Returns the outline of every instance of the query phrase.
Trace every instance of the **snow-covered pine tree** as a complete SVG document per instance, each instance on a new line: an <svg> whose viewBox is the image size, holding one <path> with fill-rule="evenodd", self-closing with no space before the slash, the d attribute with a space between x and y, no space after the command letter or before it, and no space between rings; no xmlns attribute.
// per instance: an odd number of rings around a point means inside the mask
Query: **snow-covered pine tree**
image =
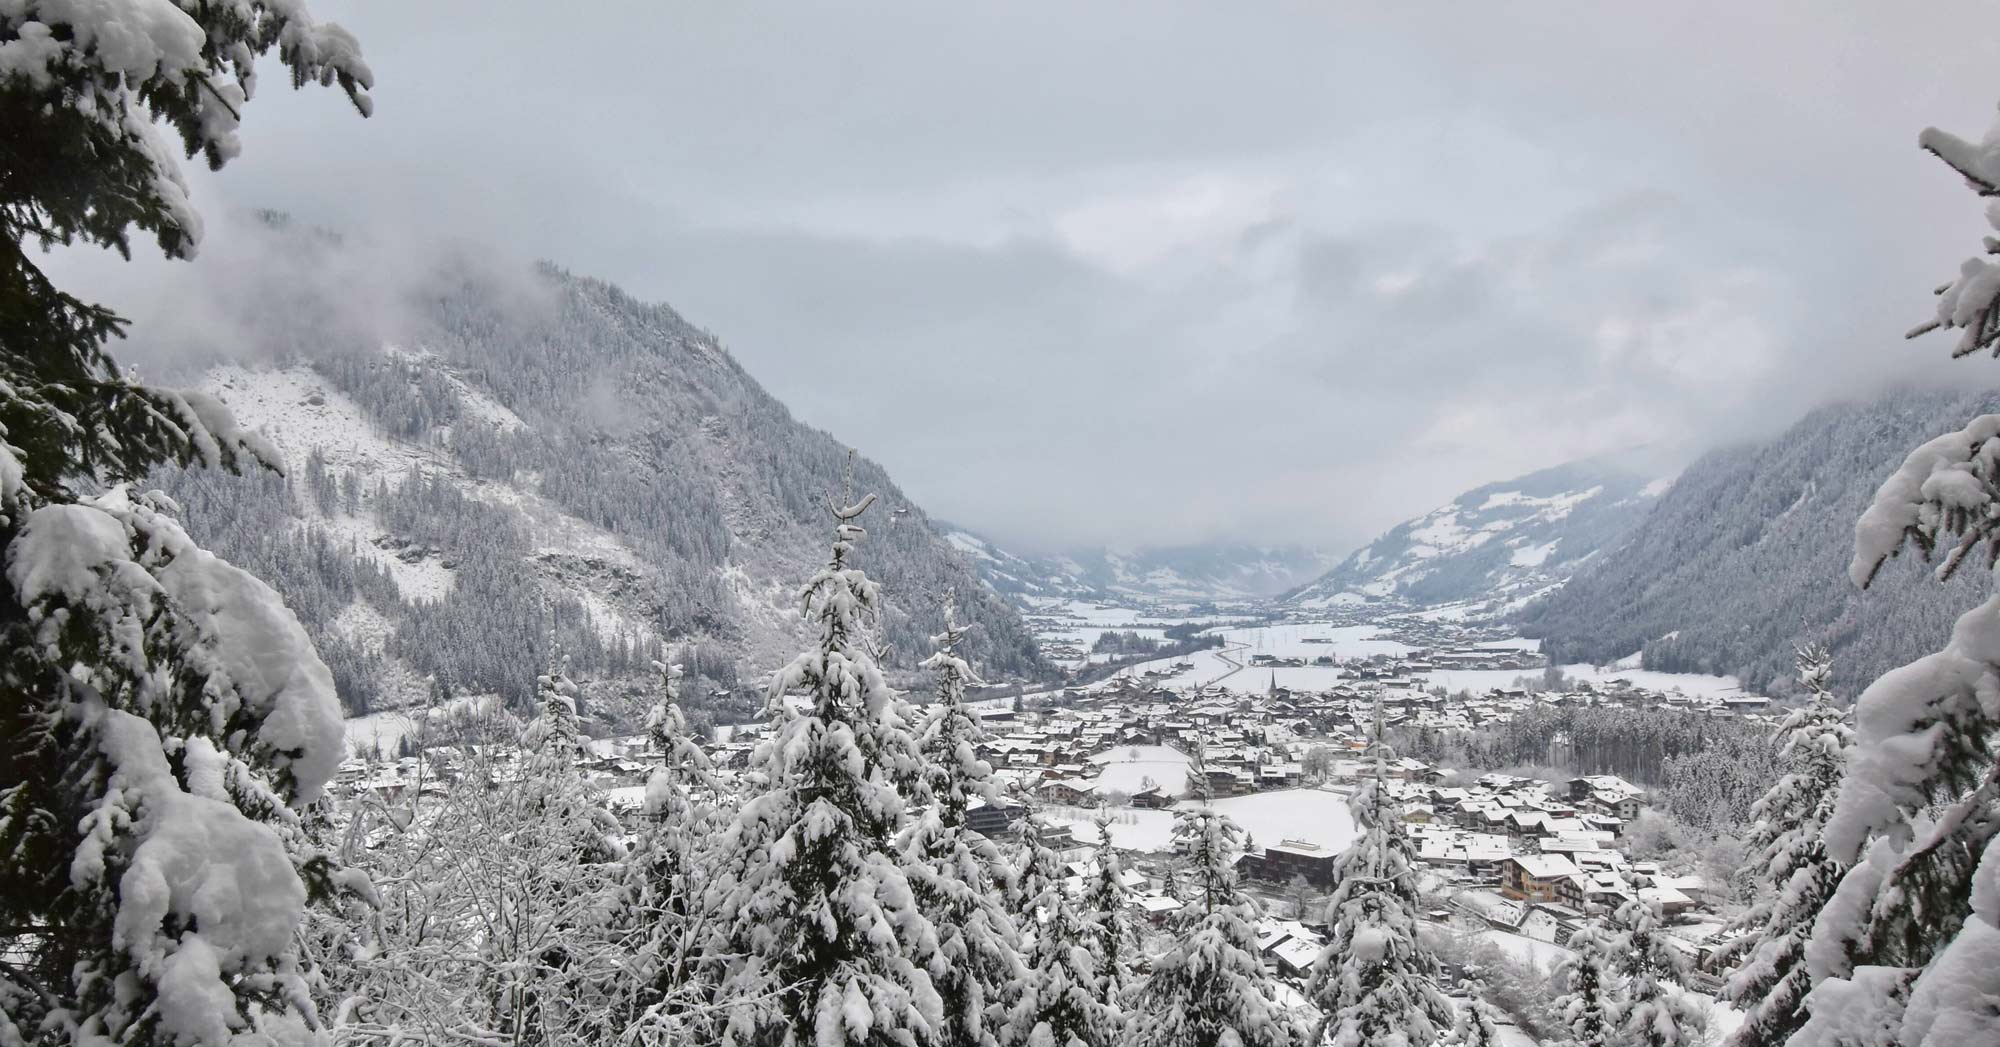
<svg viewBox="0 0 2000 1047"><path fill-rule="evenodd" d="M581 763L585 755L585 740L578 711L579 688L569 676L566 661L557 648L550 669L537 679L537 714L522 731L521 744L523 754L521 804L523 818L538 820L544 837L559 836L587 863L604 863L622 856L618 838L623 831L603 803L602 793L589 780Z"/></svg>
<svg viewBox="0 0 2000 1047"><path fill-rule="evenodd" d="M1275 999L1276 985L1256 951L1255 905L1238 887L1234 865L1241 848L1242 829L1213 807L1206 772L1202 740L1197 736L1191 744L1189 772L1195 801L1175 811L1174 847L1182 870L1176 878L1183 907L1174 926L1175 944L1153 962L1151 973L1135 994L1128 1031L1131 1042L1142 1047L1288 1047L1305 1039L1294 1016Z"/></svg>
<svg viewBox="0 0 2000 1047"><path fill-rule="evenodd" d="M681 1017L698 996L694 982L704 913L699 905L719 816L714 802L721 792L705 752L690 735L678 699L682 665L654 663L661 676L661 695L649 714L646 732L660 763L647 780L643 827L626 866L624 895L617 919L624 932L627 970L619 994L616 1023L636 1044L666 1044L684 1038L690 1031Z"/></svg>
<svg viewBox="0 0 2000 1047"><path fill-rule="evenodd" d="M1027 971L1008 1021L1009 1041L1034 1047L1109 1047L1117 1042L1122 1022L1118 1011L1104 1001L1094 949L1094 930L1069 892L1057 857L1041 839L1042 825L1032 816L1025 825L1026 867L1048 871L1024 878L1033 892L1021 914Z"/></svg>
<svg viewBox="0 0 2000 1047"><path fill-rule="evenodd" d="M1464 987L1468 997L1466 1005L1459 1010L1449 1041L1451 1047L1501 1047L1499 1028L1501 1018L1499 1010L1484 999L1485 985L1477 979L1470 979Z"/></svg>
<svg viewBox="0 0 2000 1047"><path fill-rule="evenodd" d="M26 244L84 243L128 251L131 227L153 234L171 258L193 254L201 231L172 151L155 128L162 119L215 167L237 154L239 119L258 56L276 45L295 82L336 80L365 113L370 75L352 35L315 23L300 3L26 2L0 11L0 120L9 140L0 162L0 541L0 945L0 1041L214 1044L250 1030L283 1042L304 1038L317 1020L300 977L295 939L306 898L333 889L334 870L304 842L295 808L318 797L342 752L341 725L329 674L294 617L267 586L200 549L170 517L171 502L102 485L138 481L164 462L222 467L278 462L275 453L210 397L147 387L126 378L103 348L125 325L114 313L59 291L29 257Z"/></svg>
<svg viewBox="0 0 2000 1047"><path fill-rule="evenodd" d="M1383 738L1382 708L1377 700L1374 733L1367 756L1373 760L1373 773L1349 803L1359 834L1336 861L1334 893L1326 914L1332 936L1314 965L1308 992L1323 1016L1317 1041L1341 1047L1429 1047L1454 1026L1450 1004L1438 988L1438 960L1419 935L1420 899L1415 848L1387 791L1386 764L1393 754Z"/></svg>
<svg viewBox="0 0 2000 1047"><path fill-rule="evenodd" d="M611 920L617 909L617 859L623 857L619 826L580 764L586 750L576 703L580 694L558 649L548 670L537 679L537 714L521 732L518 779L502 792L512 809L503 824L488 827L500 838L494 868L497 882L510 884L511 901L494 906L508 930L507 941L487 943L491 1023L516 1044L585 1043L611 1032L624 961Z"/></svg>
<svg viewBox="0 0 2000 1047"><path fill-rule="evenodd" d="M928 806L912 821L899 845L918 905L937 930L939 946L929 973L944 1006L944 1020L936 1038L941 1047L975 1047L1000 1043L1011 1004L1027 976L1020 952L1020 933L1002 895L1006 878L1003 860L993 842L966 827L966 815L973 802L999 803L989 765L976 755L985 734L976 714L964 705L965 689L976 678L957 648L969 630L956 624L948 599L945 631L933 638L938 648L923 664L936 677L936 700L926 716L919 741Z"/></svg>
<svg viewBox="0 0 2000 1047"><path fill-rule="evenodd" d="M750 789L719 847L723 856L713 905L730 923L711 947L723 1020L713 1039L726 1044L921 1045L935 1041L944 1007L928 975L939 945L934 927L920 910L892 843L908 817L887 768L864 757L859 735L888 729L877 720L896 696L871 658L871 632L880 607L879 586L847 560L864 531L855 522L875 500L872 495L850 506L831 506L836 526L831 558L801 592L802 610L817 632L817 644L774 674L768 692L774 732L753 754ZM806 708L789 712L786 702L796 694ZM915 744L886 738L878 750Z"/></svg>
<svg viewBox="0 0 2000 1047"><path fill-rule="evenodd" d="M1113 844L1109 809L1100 807L1094 822L1100 840L1095 852L1095 871L1087 886L1084 900L1094 932L1104 1003L1122 1008L1135 982L1134 965L1137 953L1138 934L1130 915L1130 892L1124 881L1122 863Z"/></svg>
<svg viewBox="0 0 2000 1047"><path fill-rule="evenodd" d="M1747 843L1752 873L1765 890L1733 925L1743 935L1732 942L1721 961L1736 968L1728 974L1722 996L1745 1013L1745 1021L1730 1037L1730 1047L1750 1047L1783 1043L1806 1020L1800 1006L1812 985L1804 958L1814 922L1832 897L1846 868L1826 855L1820 836L1835 799L1854 738L1845 711L1836 707L1828 687L1831 665L1825 648L1814 644L1798 652L1799 679L1812 700L1789 714L1777 731L1778 747L1787 772L1752 808L1754 824Z"/></svg>
<svg viewBox="0 0 2000 1047"><path fill-rule="evenodd" d="M1041 841L1047 827L1038 814L1031 809L1021 823L1020 836L1002 887L1002 896L1006 910L1017 915L1020 930L1024 939L1032 936L1032 904L1046 892L1048 883L1063 876L1057 856Z"/></svg>
<svg viewBox="0 0 2000 1047"><path fill-rule="evenodd" d="M1574 931L1568 944L1570 955L1558 968L1565 991L1555 1000L1554 1009L1568 1036L1566 1042L1577 1047L1612 1047L1615 1030L1620 983L1614 968L1617 958L1611 953L1610 936L1601 922L1592 920Z"/></svg>
<svg viewBox="0 0 2000 1047"><path fill-rule="evenodd" d="M297 962L294 939L309 895L325 896L334 886L332 865L306 845L295 806L318 797L344 753L343 726L330 675L297 621L265 584L198 548L157 503L119 488L99 496L38 506L17 491L0 526L8 530L0 631L0 926L0 1038L214 1044L256 1029L285 1042L304 1038L315 1020ZM0 477L12 459L0 451Z"/></svg>
<svg viewBox="0 0 2000 1047"><path fill-rule="evenodd" d="M329 1025L335 1043L462 1042L556 1045L604 1043L621 1031L615 1004L627 953L609 920L619 903L619 864L605 861L612 824L581 774L553 777L555 760L524 746L524 740L560 737L564 702L541 702L556 723L520 725L490 697L449 718L457 745L424 744L417 779L405 778L400 793L362 793L349 813L356 854L377 885L382 901L361 923L359 962L346 967ZM538 674L543 695L564 694L568 686L557 674Z"/></svg>
<svg viewBox="0 0 2000 1047"><path fill-rule="evenodd" d="M1816 924L1806 957L1816 983L1805 1004L1812 1016L1790 1042L1796 1045L1893 1042L1909 1047L2000 1041L2000 941L2000 771L1991 754L2000 711L1991 697L2000 686L2000 595L1961 615L1944 649L1880 676L1855 702L1855 746L1823 839L1827 856L1850 867ZM2000 415L1987 415L1917 448L1882 486L1856 525L1850 580L1864 588L1907 542L1925 556L1942 551L1937 576L1947 578L1983 546L1989 567L2000 540ZM1963 331L1954 356L2000 345L2000 264L1973 256L1940 292L1936 316L1910 336L1944 327ZM1988 204L1987 223L2000 229L2000 125L1975 144L1934 128L1923 131L1918 143L1958 172ZM2000 250L1988 236L1986 255Z"/></svg>
<svg viewBox="0 0 2000 1047"><path fill-rule="evenodd" d="M1666 940L1656 905L1641 898L1632 898L1615 909L1607 925L1608 946L1619 985L1615 1008L1615 1043L1622 1047L1679 1047L1702 1044L1707 1022L1677 983L1686 973L1686 959Z"/></svg>

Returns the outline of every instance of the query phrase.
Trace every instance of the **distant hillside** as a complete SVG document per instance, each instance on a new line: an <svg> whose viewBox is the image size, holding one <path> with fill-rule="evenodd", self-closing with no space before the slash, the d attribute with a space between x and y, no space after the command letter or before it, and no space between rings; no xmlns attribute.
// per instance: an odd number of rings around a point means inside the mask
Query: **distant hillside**
<svg viewBox="0 0 2000 1047"><path fill-rule="evenodd" d="M1923 564L1892 560L1868 592L1857 591L1845 577L1855 521L1878 486L1917 444L2000 408L2000 393L1898 393L1870 403L1837 405L1816 411L1770 443L1715 452L1689 467L1649 515L1620 545L1580 572L1560 591L1523 611L1524 627L1564 660L1605 662L1643 650L1645 668L1739 675L1751 689L1782 690L1790 680L1794 647L1806 640L1824 641L1833 649L1836 683L1850 694L1882 672L1942 646L1957 615L1991 592L1991 579L1981 570L1966 570L1947 587L1930 581Z"/></svg>
<svg viewBox="0 0 2000 1047"><path fill-rule="evenodd" d="M648 687L651 658L694 645L701 692L735 686L734 715L755 710L759 676L806 641L794 596L827 555L832 532L824 501L845 491L849 450L831 435L800 423L708 335L665 306L640 303L613 286L546 266L498 277L481 265L429 272L402 304L414 313L398 347L342 336L340 288L232 287L246 303L274 362L216 361L189 374L276 441L290 462L289 477L167 473L160 478L203 543L269 579L299 612L337 672L349 709L420 700L432 685L525 699L558 640L574 669L604 692ZM995 680L1046 671L1015 609L982 587L962 556L875 462L854 461L852 488L879 494L856 559L884 586L890 663L908 675L927 652L948 589L977 628L969 642L978 670ZM284 248L305 254L338 251L338 240L294 235Z"/></svg>
<svg viewBox="0 0 2000 1047"><path fill-rule="evenodd" d="M1470 490L1445 506L1392 528L1315 581L1286 595L1286 602L1300 608L1319 608L1380 603L1425 606L1468 603L1498 607L1559 586L1578 568L1607 545L1618 540L1641 520L1668 483L1594 461L1563 465Z"/></svg>
<svg viewBox="0 0 2000 1047"><path fill-rule="evenodd" d="M1281 594L1323 571L1332 559L1321 551L1299 546L1266 547L1245 543L1217 543L1132 549L1090 548L1049 556L1021 557L964 528L944 525L947 538L968 556L982 577L995 590L1017 598L1030 597L1185 602L1256 600Z"/></svg>

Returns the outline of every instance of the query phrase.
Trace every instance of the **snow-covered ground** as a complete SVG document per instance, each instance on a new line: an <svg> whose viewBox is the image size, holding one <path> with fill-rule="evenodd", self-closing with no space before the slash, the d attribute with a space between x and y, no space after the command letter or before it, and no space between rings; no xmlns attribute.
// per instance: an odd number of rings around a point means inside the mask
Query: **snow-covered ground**
<svg viewBox="0 0 2000 1047"><path fill-rule="evenodd" d="M424 708L378 711L366 715L346 718L345 735L350 753L356 756L365 756L371 753L381 757L393 759L403 738L417 735L422 731L425 716L435 715L440 717L476 711L493 712L498 709L499 699L494 695L458 698L434 711Z"/></svg>
<svg viewBox="0 0 2000 1047"><path fill-rule="evenodd" d="M1266 654L1276 657L1312 659L1321 656L1331 656L1342 659L1365 658L1378 654L1400 655L1409 653L1415 649L1403 643L1381 637L1382 628L1372 625L1337 626L1322 624L1287 624L1245 628L1225 628L1216 631L1228 642L1244 644L1244 661L1251 655Z"/></svg>
<svg viewBox="0 0 2000 1047"><path fill-rule="evenodd" d="M1135 677L1149 670L1166 672L1173 663L1187 662L1192 668L1169 679L1167 685L1179 688L1221 685L1243 693L1262 693L1272 685L1297 690L1323 690L1341 682L1337 666L1270 667L1250 665L1251 658L1259 653L1281 658L1315 658L1325 655L1341 660L1411 653L1415 648L1383 636L1384 628L1370 624L1338 626L1320 623L1287 623L1261 626L1221 625L1213 630L1228 646L1140 663L1123 671ZM1623 678L1637 686L1663 691L1678 690L1691 696L1718 697L1743 693L1736 677L1672 673L1638 669L1630 658L1605 668L1579 663L1561 667L1571 677L1601 683ZM1540 670L1467 670L1437 669L1422 675L1428 684L1478 693L1538 675ZM1517 637L1477 643L1481 649L1538 651L1538 640ZM1136 620L1137 611L1081 605L1102 619Z"/></svg>
<svg viewBox="0 0 2000 1047"><path fill-rule="evenodd" d="M372 754L378 757L394 759L403 738L417 733L420 727L421 711L388 710L348 718L346 722L346 739L351 753L358 756Z"/></svg>
<svg viewBox="0 0 2000 1047"><path fill-rule="evenodd" d="M1214 801L1217 810L1233 819L1249 833L1259 847L1295 840L1313 844L1334 853L1345 848L1357 834L1343 794L1317 789L1294 789L1223 798ZM1166 851L1171 845L1173 822L1172 811L1120 808L1111 810L1113 843L1120 848L1142 851ZM1078 841L1095 845L1094 809L1052 806L1042 808L1043 818L1054 824L1068 825Z"/></svg>
<svg viewBox="0 0 2000 1047"><path fill-rule="evenodd" d="M1575 954L1568 948L1510 932L1489 928L1479 933L1482 939L1496 945L1513 958L1529 967L1551 969Z"/></svg>
<svg viewBox="0 0 2000 1047"><path fill-rule="evenodd" d="M1176 749L1166 746L1137 746L1116 748L1092 757L1091 761L1098 766L1099 792L1114 790L1132 795L1157 785L1169 795L1180 795L1188 789L1186 772L1189 762L1188 757Z"/></svg>
<svg viewBox="0 0 2000 1047"><path fill-rule="evenodd" d="M1031 608L1024 613L1035 621L1035 636L1043 642L1068 642L1088 652L1105 632L1130 632L1152 640L1164 640L1167 627L1185 624L1204 624L1223 625L1247 620L1242 615L1209 615L1189 616L1170 608L1143 609L1069 598L1027 598L1023 601Z"/></svg>
<svg viewBox="0 0 2000 1047"><path fill-rule="evenodd" d="M1561 671L1574 678L1600 683L1623 679L1637 686L1666 692L1676 690L1688 695L1721 697L1743 693L1740 680L1735 677L1674 673L1612 667L1602 668L1582 663L1561 666ZM1452 691L1467 690L1479 693L1494 687L1503 687L1522 677L1539 675L1539 671L1501 670L1435 670L1424 674L1427 681Z"/></svg>

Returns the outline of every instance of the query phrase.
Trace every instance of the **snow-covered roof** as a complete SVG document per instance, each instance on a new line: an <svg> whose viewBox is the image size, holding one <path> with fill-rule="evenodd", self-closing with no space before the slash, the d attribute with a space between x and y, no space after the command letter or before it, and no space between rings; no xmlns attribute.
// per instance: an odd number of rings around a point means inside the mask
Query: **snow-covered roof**
<svg viewBox="0 0 2000 1047"><path fill-rule="evenodd" d="M1540 879L1550 879L1576 875L1581 871L1567 856L1554 854L1531 854L1527 855L1511 856L1508 860L1518 863L1527 875Z"/></svg>

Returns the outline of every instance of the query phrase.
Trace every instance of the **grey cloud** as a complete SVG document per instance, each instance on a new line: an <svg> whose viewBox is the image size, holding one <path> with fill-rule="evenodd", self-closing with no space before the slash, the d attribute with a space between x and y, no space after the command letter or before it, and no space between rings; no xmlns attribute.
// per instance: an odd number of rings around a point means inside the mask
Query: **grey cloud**
<svg viewBox="0 0 2000 1047"><path fill-rule="evenodd" d="M358 32L379 78L377 118L361 122L329 93L266 86L247 114L244 157L219 174L192 173L198 202L219 225L215 251L185 268L61 258L75 286L131 310L153 345L268 341L267 332L233 330L203 295L257 279L324 287L310 313L361 340L395 332L398 295L427 276L438 243L480 242L484 259L550 259L673 306L721 336L751 371L803 417L862 447L932 511L1023 545L1242 538L1348 544L1467 486L1574 457L1646 447L1661 462L1778 427L1816 403L1902 378L1968 381L1938 347L1897 343L1980 231L1977 202L1912 144L1924 123L1975 131L1990 119L2000 43L1955 29L1987 14L1971 0L1907 9L1806 4L1532 5L1342 9L1334 5L592 5L552 17L544 4L320 2L314 8ZM270 205L343 231L367 261L266 270L222 213Z"/></svg>

